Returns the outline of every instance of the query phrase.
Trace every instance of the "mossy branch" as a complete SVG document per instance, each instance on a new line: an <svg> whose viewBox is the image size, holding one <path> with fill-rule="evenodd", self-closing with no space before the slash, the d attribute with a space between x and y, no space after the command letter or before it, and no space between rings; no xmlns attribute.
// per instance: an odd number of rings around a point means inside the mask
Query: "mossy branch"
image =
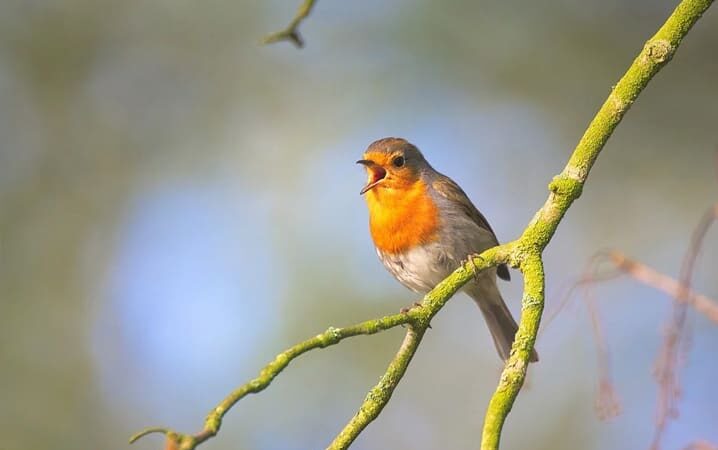
<svg viewBox="0 0 718 450"><path fill-rule="evenodd" d="M549 185L550 194L544 206L538 211L517 242L519 250L512 261L524 273L524 291L520 324L510 357L506 363L498 386L490 402L485 419L481 446L482 450L498 450L502 427L525 378L530 352L537 334L544 302L544 275L541 257L543 251L550 241L568 208L580 195L589 173L605 144L630 107L655 74L670 61L685 35L713 2L713 0L683 0L655 35L647 41L642 50L616 85L587 128L564 169Z"/></svg>
<svg viewBox="0 0 718 450"><path fill-rule="evenodd" d="M296 47L301 48L305 44L298 30L299 25L307 18L315 4L317 0L304 0L300 6L295 16L286 28L280 31L272 33L264 37L262 41L263 44L269 44L287 40L293 43Z"/></svg>
<svg viewBox="0 0 718 450"><path fill-rule="evenodd" d="M147 435L155 433L163 434L179 450L193 450L200 444L216 435L220 429L223 417L236 403L248 394L257 393L265 389L281 371L285 369L292 360L311 350L334 345L349 337L374 334L401 325L407 325L408 329L403 343L377 386L370 391L358 413L330 445L329 449L346 449L364 428L376 418L388 401L403 375L425 332L429 328L431 320L460 288L473 277L476 272L507 261L505 250L510 244L488 249L472 261L468 261L428 293L419 305L407 311L363 322L352 326L341 328L330 328L323 333L291 347L278 355L262 369L257 377L241 386L231 393L207 415L203 429L195 434L183 434L167 428L156 427L144 430L130 437L130 444Z"/></svg>
<svg viewBox="0 0 718 450"><path fill-rule="evenodd" d="M673 56L683 38L714 0L683 0L656 34L649 40L605 101L574 150L565 168L549 185L550 196L531 221L519 239L487 250L460 267L425 296L419 306L407 312L367 321L347 328L332 328L281 353L261 371L258 377L239 387L209 413L202 431L194 435L182 434L163 428L148 429L132 437L131 442L149 433L161 433L166 436L169 449L190 450L218 433L223 417L237 402L248 394L262 391L295 358L313 349L326 347L352 336L373 334L405 323L408 329L402 345L378 384L370 391L357 413L328 447L332 450L346 449L369 423L375 419L387 403L406 370L431 320L456 292L479 271L504 263L521 270L524 276L521 319L513 346L486 414L481 443L482 450L498 450L502 427L523 384L543 311L545 278L542 255L569 207L580 195L590 170L608 139L632 104L651 79ZM264 42L274 42L288 39L301 46L297 27L309 13L315 1L306 0L287 29L269 36Z"/></svg>
<svg viewBox="0 0 718 450"><path fill-rule="evenodd" d="M352 326L341 328L330 327L324 332L291 347L278 355L260 371L259 375L231 393L207 415L203 429L198 433L191 435L180 434L166 428L149 428L138 433L131 437L130 443L134 442L140 438L153 433L164 434L168 440L176 441L180 450L194 449L199 444L216 435L220 428L224 415L240 400L248 394L260 392L270 385L275 377L287 367L292 360L313 349L324 348L338 343L347 338L360 335L369 335L401 325L411 323L414 319L414 315L410 310L407 314L401 313L363 322Z"/></svg>
<svg viewBox="0 0 718 450"><path fill-rule="evenodd" d="M327 450L338 450L348 448L368 424L378 416L388 402L394 390L403 376L424 335L426 328L422 326L416 327L410 325L408 330L396 356L391 362L387 370L377 385L370 390L356 415L350 421L327 448Z"/></svg>

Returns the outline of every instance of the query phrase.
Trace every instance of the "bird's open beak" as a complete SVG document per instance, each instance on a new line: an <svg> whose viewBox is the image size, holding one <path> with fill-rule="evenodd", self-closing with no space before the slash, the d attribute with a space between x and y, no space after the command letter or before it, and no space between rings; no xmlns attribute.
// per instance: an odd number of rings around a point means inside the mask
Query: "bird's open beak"
<svg viewBox="0 0 718 450"><path fill-rule="evenodd" d="M367 184L360 190L360 195L362 195L378 185L386 176L386 170L380 165L370 160L359 160L355 163L363 165L366 167L369 177Z"/></svg>

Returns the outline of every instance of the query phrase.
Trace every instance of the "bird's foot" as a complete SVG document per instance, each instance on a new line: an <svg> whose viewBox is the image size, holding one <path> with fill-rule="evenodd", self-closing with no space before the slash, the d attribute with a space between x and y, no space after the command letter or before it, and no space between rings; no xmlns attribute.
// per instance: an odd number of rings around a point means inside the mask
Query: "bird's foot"
<svg viewBox="0 0 718 450"><path fill-rule="evenodd" d="M466 262L471 265L471 266L473 270L473 276L474 278L478 283L479 279L480 270L477 266L475 262L475 258L480 258L480 255L477 253L472 254L468 255L467 260Z"/></svg>
<svg viewBox="0 0 718 450"><path fill-rule="evenodd" d="M415 308L421 308L424 306L419 302L415 302L410 306L401 308L400 311L400 313L405 314L410 313L408 312Z"/></svg>
<svg viewBox="0 0 718 450"><path fill-rule="evenodd" d="M401 308L400 311L401 314L407 314L413 309L419 308L423 308L424 306L419 302L415 302L410 306ZM430 324L426 327L430 329L432 328Z"/></svg>

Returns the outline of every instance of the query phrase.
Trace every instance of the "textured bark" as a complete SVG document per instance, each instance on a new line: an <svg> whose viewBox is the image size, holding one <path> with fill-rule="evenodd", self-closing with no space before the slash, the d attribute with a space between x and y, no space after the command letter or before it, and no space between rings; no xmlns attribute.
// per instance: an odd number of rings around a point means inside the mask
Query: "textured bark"
<svg viewBox="0 0 718 450"><path fill-rule="evenodd" d="M183 434L161 428L148 429L134 436L132 442L147 434L156 432L166 434L168 448L191 450L218 433L223 416L246 394L261 392L295 358L310 350L336 344L348 337L372 334L400 325L407 325L407 332L402 345L378 384L370 391L356 414L328 447L333 450L347 449L365 427L379 415L403 376L431 320L457 291L479 271L505 263L521 270L524 276L521 319L514 343L497 388L488 406L480 445L483 450L498 450L503 425L524 382L532 349L538 332L544 305L545 278L542 255L571 204L580 196L590 171L605 144L630 107L655 74L670 61L685 35L714 1L710 0L683 0L659 30L645 45L597 113L573 152L565 168L549 185L549 197L517 240L489 249L464 264L426 295L419 306L407 312L367 321L347 328L332 328L281 353L260 372L259 376L236 389L208 414L202 431L195 434ZM265 43L289 39L300 47L302 43L296 28L309 13L316 1L305 0L294 19L287 28L266 38Z"/></svg>

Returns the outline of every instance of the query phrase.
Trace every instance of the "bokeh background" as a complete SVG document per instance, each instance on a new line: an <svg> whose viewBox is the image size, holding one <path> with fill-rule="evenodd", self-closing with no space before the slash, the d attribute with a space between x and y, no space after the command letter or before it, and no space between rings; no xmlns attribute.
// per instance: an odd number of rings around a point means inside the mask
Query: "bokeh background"
<svg viewBox="0 0 718 450"><path fill-rule="evenodd" d="M436 168L456 179L490 220L502 241L516 237L546 197L548 180L560 170L594 112L645 41L672 10L675 1L392 1L321 1L301 30L308 44L301 52L287 43L261 47L260 37L287 24L299 2L222 0L188 1L8 0L0 16L0 438L2 450L44 449L125 449L128 435L148 425L167 425L183 431L198 431L207 411L285 347L320 331L397 311L416 299L384 272L371 247L361 189L365 175L354 163L371 140L402 135L417 144ZM669 274L677 274L691 231L705 209L718 199L715 159L718 146L718 13L710 10L685 40L673 62L646 89L606 147L579 202L572 207L546 253L548 312L552 312L594 251L615 247ZM544 329L537 344L543 360L534 367L504 431L503 449L647 449L653 432L657 388L650 374L671 304L665 296L627 279L600 286L597 291L624 414L602 423L593 410L597 368L585 302L578 296ZM389 406L355 443L357 449L477 449L483 415L501 368L476 306L459 295L438 316ZM203 449L322 449L352 415L397 348L404 330L398 329L312 353L296 361L262 394L245 399L227 417L221 434ZM669 426L663 448L679 449L697 438L718 442L717 327L702 317L693 317L692 351L680 379L684 388L679 417ZM718 240L715 230L708 238L695 278L695 289L717 299ZM520 299L520 273L501 287L514 312ZM162 447L157 436L134 445L138 450Z"/></svg>

